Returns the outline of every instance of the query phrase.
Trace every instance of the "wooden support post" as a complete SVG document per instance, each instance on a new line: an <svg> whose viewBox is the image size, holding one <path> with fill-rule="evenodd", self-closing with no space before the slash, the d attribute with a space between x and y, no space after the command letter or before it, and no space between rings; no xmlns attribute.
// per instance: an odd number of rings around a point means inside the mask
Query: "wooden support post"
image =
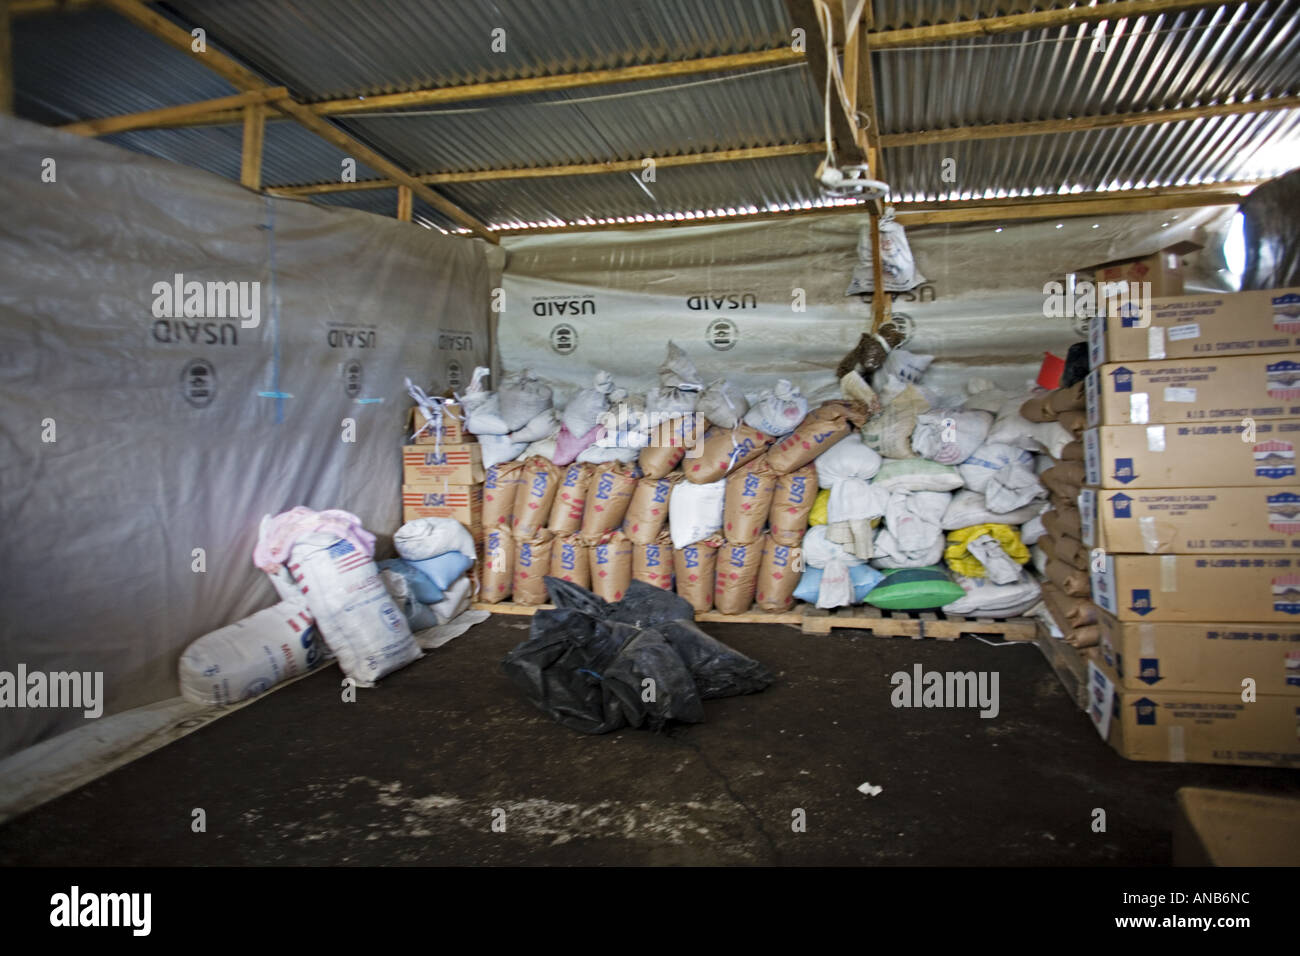
<svg viewBox="0 0 1300 956"><path fill-rule="evenodd" d="M14 115L14 83L11 26L11 13L9 0L0 0L0 115Z"/></svg>
<svg viewBox="0 0 1300 956"><path fill-rule="evenodd" d="M267 109L264 103L255 103L244 107L244 116L241 167L241 185L256 191L260 191L263 147Z"/></svg>
<svg viewBox="0 0 1300 956"><path fill-rule="evenodd" d="M413 198L413 193L410 187L405 185L398 185L397 220L407 222L412 222Z"/></svg>
<svg viewBox="0 0 1300 956"><path fill-rule="evenodd" d="M880 216L873 210L869 212L872 246L873 285L872 306L872 333L878 333L881 326L887 321L886 316L889 298L883 287L884 283L883 263L880 240Z"/></svg>

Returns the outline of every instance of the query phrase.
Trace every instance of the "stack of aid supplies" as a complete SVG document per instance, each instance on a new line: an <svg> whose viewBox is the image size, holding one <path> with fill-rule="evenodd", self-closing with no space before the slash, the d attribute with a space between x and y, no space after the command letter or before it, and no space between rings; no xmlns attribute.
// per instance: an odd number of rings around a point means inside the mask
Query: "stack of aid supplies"
<svg viewBox="0 0 1300 956"><path fill-rule="evenodd" d="M1157 298L1094 322L1090 335L1090 373L1086 381L1085 486L1079 498L1081 544L1096 551L1090 565L1092 600L1099 609L1101 662L1089 666L1090 717L1118 752L1131 759L1300 766L1300 488L1295 465L1295 444L1300 435L1300 289Z"/></svg>
<svg viewBox="0 0 1300 956"><path fill-rule="evenodd" d="M451 518L464 526L477 542L482 534L483 489L484 473L481 448L475 436L464 429L465 416L459 403L451 399L428 396L408 381L408 390L417 403L409 412L407 423L410 442L402 448L403 469L402 502L404 524L423 518Z"/></svg>

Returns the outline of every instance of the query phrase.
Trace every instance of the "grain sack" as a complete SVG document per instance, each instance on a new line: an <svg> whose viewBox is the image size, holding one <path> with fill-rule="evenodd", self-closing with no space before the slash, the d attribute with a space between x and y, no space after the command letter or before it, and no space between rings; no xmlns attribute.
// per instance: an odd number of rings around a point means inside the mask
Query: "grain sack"
<svg viewBox="0 0 1300 956"><path fill-rule="evenodd" d="M708 384L697 400L696 411L713 423L725 428L732 428L739 422L749 409L749 404L742 390L724 379L718 379Z"/></svg>
<svg viewBox="0 0 1300 956"><path fill-rule="evenodd" d="M911 437L916 425L917 416L929 410L930 405L922 393L914 385L907 385L898 396L864 424L861 430L864 443L886 458L901 459L915 457L911 447Z"/></svg>
<svg viewBox="0 0 1300 956"><path fill-rule="evenodd" d="M550 575L575 584L584 588L590 587L590 576L587 547L576 533L554 537L550 566Z"/></svg>
<svg viewBox="0 0 1300 956"><path fill-rule="evenodd" d="M639 479L624 517L623 531L634 543L647 543L655 540L663 529L669 513L669 500L674 486L684 478L679 472L658 478L646 477Z"/></svg>
<svg viewBox="0 0 1300 956"><path fill-rule="evenodd" d="M723 542L722 535L715 535L673 551L676 594L688 601L697 613L711 610L713 606L717 556L719 547Z"/></svg>
<svg viewBox="0 0 1300 956"><path fill-rule="evenodd" d="M616 532L589 547L589 559L591 578L591 590L605 601L621 601L632 578L633 543L620 532Z"/></svg>
<svg viewBox="0 0 1300 956"><path fill-rule="evenodd" d="M737 468L725 481L724 512L723 530L727 541L738 543L752 543L760 538L767 522L778 477L767 467L765 459L760 457Z"/></svg>
<svg viewBox="0 0 1300 956"><path fill-rule="evenodd" d="M552 405L552 390L526 368L503 379L497 391L500 414L511 432L522 428Z"/></svg>
<svg viewBox="0 0 1300 956"><path fill-rule="evenodd" d="M526 461L517 490L514 503L512 529L517 538L529 539L545 528L563 473L559 467L543 458L535 457Z"/></svg>
<svg viewBox="0 0 1300 956"><path fill-rule="evenodd" d="M737 614L749 611L754 603L757 580L763 552L763 542L761 538L751 543L724 542L717 551L714 597L715 608L723 614Z"/></svg>
<svg viewBox="0 0 1300 956"><path fill-rule="evenodd" d="M672 540L667 532L663 532L656 541L648 544L633 544L632 563L632 578L665 590L671 590L673 573Z"/></svg>
<svg viewBox="0 0 1300 956"><path fill-rule="evenodd" d="M684 460L682 470L689 482L705 484L719 480L735 468L763 454L771 440L770 436L744 423L733 429L711 427L705 433L701 442L698 456Z"/></svg>
<svg viewBox="0 0 1300 956"><path fill-rule="evenodd" d="M760 608L767 611L786 611L792 606L794 590L798 585L803 562L801 550L797 547L790 547L776 543L769 534L762 539L763 549L756 584L756 600Z"/></svg>
<svg viewBox="0 0 1300 956"><path fill-rule="evenodd" d="M549 532L541 531L532 540L517 540L513 584L513 593L516 604L535 605L545 603L547 595L543 578L550 573L552 550L552 540Z"/></svg>
<svg viewBox="0 0 1300 956"><path fill-rule="evenodd" d="M644 475L648 477L664 477L690 455L689 462L699 461L697 449L709 427L709 421L702 415L689 414L668 418L659 418L649 430L648 444L640 450L638 462Z"/></svg>
<svg viewBox="0 0 1300 956"><path fill-rule="evenodd" d="M515 546L513 537L505 526L497 526L486 530L484 538L484 548L480 599L486 603L497 603L510 597L513 585Z"/></svg>
<svg viewBox="0 0 1300 956"><path fill-rule="evenodd" d="M719 480L709 484L680 483L674 488L669 501L669 531L674 547L681 547L709 536L722 529L724 513L725 481Z"/></svg>
<svg viewBox="0 0 1300 956"><path fill-rule="evenodd" d="M594 541L621 526L637 483L638 472L636 466L614 462L595 466L581 525L581 536L588 542Z"/></svg>
<svg viewBox="0 0 1300 956"><path fill-rule="evenodd" d="M853 427L859 427L867 421L867 408L860 403L835 400L823 404L812 411L792 433L774 446L768 454L769 465L776 473L788 473L808 463L848 435Z"/></svg>
<svg viewBox="0 0 1300 956"><path fill-rule="evenodd" d="M799 389L787 380L780 379L774 388L763 390L743 416L742 421L752 428L770 436L784 436L794 430L808 413L808 401L801 394Z"/></svg>
<svg viewBox="0 0 1300 956"><path fill-rule="evenodd" d="M602 415L609 405L610 395L614 388L612 376L606 370L596 372L592 386L579 391L567 404L559 416L560 423L572 434L579 435L589 432L599 424Z"/></svg>
<svg viewBox="0 0 1300 956"><path fill-rule="evenodd" d="M272 686L313 669L325 660L325 646L318 633L311 615L301 604L282 602L249 617L200 637L186 648L179 660L179 679L181 695L190 702L206 705L228 705L261 694Z"/></svg>
<svg viewBox="0 0 1300 956"><path fill-rule="evenodd" d="M779 544L798 547L807 529L809 516L817 496L817 478L815 468L811 463L792 472L777 476L769 512L769 520L772 538Z"/></svg>
<svg viewBox="0 0 1300 956"><path fill-rule="evenodd" d="M912 437L912 449L918 456L942 464L955 466L961 464L981 446L989 435L994 419L990 413L983 411L971 411L955 408L938 408L918 415L917 424Z"/></svg>
<svg viewBox="0 0 1300 956"><path fill-rule="evenodd" d="M487 469L485 479L483 499L482 518L483 528L489 529L501 524L510 526L513 516L515 496L523 479L525 463L520 461L510 461L499 464Z"/></svg>
<svg viewBox="0 0 1300 956"><path fill-rule="evenodd" d="M552 533L563 534L575 532L581 528L586 500L588 496L595 469L591 464L574 462L566 467L550 511L547 527Z"/></svg>

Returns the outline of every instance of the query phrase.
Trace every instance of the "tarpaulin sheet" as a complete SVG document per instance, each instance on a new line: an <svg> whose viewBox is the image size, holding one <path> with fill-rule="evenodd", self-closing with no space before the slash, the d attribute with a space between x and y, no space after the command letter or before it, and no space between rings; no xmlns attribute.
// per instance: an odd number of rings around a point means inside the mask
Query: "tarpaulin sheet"
<svg viewBox="0 0 1300 956"><path fill-rule="evenodd" d="M0 670L104 672L105 715L176 695L179 652L193 639L275 602L274 592L250 560L260 517L298 505L351 510L384 539L399 525L405 377L437 391L486 362L491 271L483 241L454 238L366 213L263 197L215 176L0 116L0 516L5 532L0 558ZM178 273L187 282L260 282L258 325L245 328L240 317L161 318L156 283L173 283ZM0 755L85 723L80 709L14 709L0 721Z"/></svg>
<svg viewBox="0 0 1300 956"><path fill-rule="evenodd" d="M870 300L845 294L857 259L858 233L867 216L857 213L699 226L533 235L506 239L505 308L500 318L500 358L507 372L527 365L569 391L588 384L595 367L610 370L619 384L636 390L651 387L668 337L687 350L706 379L724 374L751 393L781 377L792 379L808 394L835 388L833 369L871 322ZM1229 288L1218 250L1232 207L1113 216L1043 221L907 227L917 267L929 281L894 300L894 312L908 334L906 349L939 356L926 381L940 388L958 387L974 373L1007 387L1018 387L1035 375L1045 350L1063 357L1070 343L1084 339L1081 317L1044 317L1044 284L1092 264L1191 238L1207 247L1188 262L1188 290Z"/></svg>

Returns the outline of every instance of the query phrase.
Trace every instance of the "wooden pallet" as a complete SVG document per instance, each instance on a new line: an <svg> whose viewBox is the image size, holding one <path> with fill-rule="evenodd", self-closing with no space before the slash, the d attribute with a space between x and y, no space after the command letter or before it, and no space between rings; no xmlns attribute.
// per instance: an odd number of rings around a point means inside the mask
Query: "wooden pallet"
<svg viewBox="0 0 1300 956"><path fill-rule="evenodd" d="M694 615L696 621L724 623L750 623L800 625L803 619L802 611L797 607L787 612L770 612L762 610L756 604L750 611L734 614L724 614L718 611L698 612ZM476 602L471 606L476 610L485 610L493 613L530 616L538 609L554 609L553 604L524 605L513 602L502 602L494 604Z"/></svg>
<svg viewBox="0 0 1300 956"><path fill-rule="evenodd" d="M1087 654L1071 646L1062 639L1052 635L1044 624L1039 625L1039 634L1035 639L1035 643L1062 684L1067 694L1081 710L1087 710L1089 705L1088 686Z"/></svg>
<svg viewBox="0 0 1300 956"><path fill-rule="evenodd" d="M805 605L801 631L806 634L829 635L834 628L864 629L882 637L906 637L917 640L925 638L953 641L964 635L980 635L997 636L1009 641L1033 641L1037 633L1037 624L1028 618L1013 618L1002 620L945 615L942 611L919 612L887 611L868 606L857 606L828 610Z"/></svg>

